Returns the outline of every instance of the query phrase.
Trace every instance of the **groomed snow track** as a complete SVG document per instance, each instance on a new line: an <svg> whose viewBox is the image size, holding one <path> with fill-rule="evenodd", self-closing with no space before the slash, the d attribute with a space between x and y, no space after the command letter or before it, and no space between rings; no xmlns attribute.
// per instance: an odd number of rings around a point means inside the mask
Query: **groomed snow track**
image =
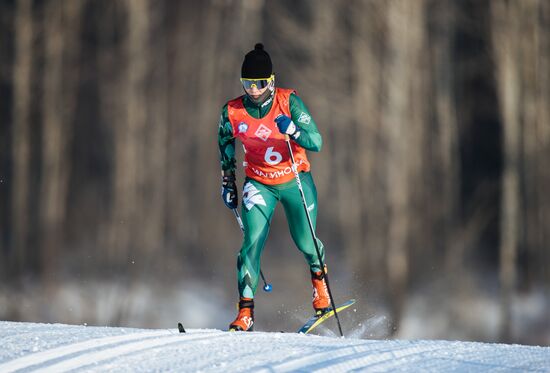
<svg viewBox="0 0 550 373"><path fill-rule="evenodd" d="M286 333L229 333L216 330L189 330L184 334L178 333L176 328L169 330L152 330L6 322L0 322L0 372L65 372L69 371L92 372L148 372L152 371L197 372L255 371L262 372L289 372L390 371L469 372L473 371L524 372L550 372L550 347L542 347L466 342L435 341L369 340L344 339Z"/></svg>

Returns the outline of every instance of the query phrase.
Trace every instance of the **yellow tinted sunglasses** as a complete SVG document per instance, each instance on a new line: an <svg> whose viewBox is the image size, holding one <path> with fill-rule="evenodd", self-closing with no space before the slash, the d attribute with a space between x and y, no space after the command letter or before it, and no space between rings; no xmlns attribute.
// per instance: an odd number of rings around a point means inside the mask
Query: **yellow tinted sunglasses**
<svg viewBox="0 0 550 373"><path fill-rule="evenodd" d="M266 87L274 80L275 76L273 73L269 78L251 79L246 78L242 78L240 79L242 84L245 89L250 89L254 87L258 89L262 89Z"/></svg>

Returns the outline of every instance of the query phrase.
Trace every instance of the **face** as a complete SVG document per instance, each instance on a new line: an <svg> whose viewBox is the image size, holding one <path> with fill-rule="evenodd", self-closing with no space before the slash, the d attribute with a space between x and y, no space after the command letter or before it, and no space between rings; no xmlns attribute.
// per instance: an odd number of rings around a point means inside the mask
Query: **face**
<svg viewBox="0 0 550 373"><path fill-rule="evenodd" d="M246 93L250 96L255 99L257 99L269 88L267 87L261 88L257 88L254 84L251 88L245 89Z"/></svg>

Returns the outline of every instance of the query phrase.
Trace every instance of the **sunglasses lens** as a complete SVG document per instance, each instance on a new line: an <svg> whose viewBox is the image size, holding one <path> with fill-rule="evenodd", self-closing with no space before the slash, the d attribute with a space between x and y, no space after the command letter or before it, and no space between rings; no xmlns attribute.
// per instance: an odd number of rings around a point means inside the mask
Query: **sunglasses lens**
<svg viewBox="0 0 550 373"><path fill-rule="evenodd" d="M258 89L262 89L268 86L269 82L269 79L258 79L256 80L242 79L242 83L244 88L247 89L251 89L254 85Z"/></svg>

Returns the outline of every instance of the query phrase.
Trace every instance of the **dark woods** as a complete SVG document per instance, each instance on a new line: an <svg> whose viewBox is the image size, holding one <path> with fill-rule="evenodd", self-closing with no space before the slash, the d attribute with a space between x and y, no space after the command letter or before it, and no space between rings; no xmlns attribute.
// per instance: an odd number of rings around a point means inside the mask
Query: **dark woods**
<svg viewBox="0 0 550 373"><path fill-rule="evenodd" d="M498 303L499 340L521 340L514 323L513 302L519 295L541 292L550 300L550 151L550 2L543 0L452 1L448 0L336 1L200 1L103 0L49 1L17 0L0 3L0 277L4 291L23 288L23 281L38 281L52 292L61 283L96 277L128 282L151 279L171 285L195 278L222 289L232 303L235 261L240 238L238 226L219 198L220 178L216 138L218 119L223 102L242 93L238 79L243 55L262 40L273 59L278 86L296 88L315 117L324 138L323 152L310 155L319 192L318 234L327 247L327 260L340 293L365 299L365 307L383 306L391 317L392 332L397 333L417 289L435 288L445 298L465 301L480 292ZM281 211L275 217L262 264L288 296L299 283L307 284L305 266L291 242ZM16 307L0 307L0 319L23 319ZM464 338L483 337L472 332Z"/></svg>

